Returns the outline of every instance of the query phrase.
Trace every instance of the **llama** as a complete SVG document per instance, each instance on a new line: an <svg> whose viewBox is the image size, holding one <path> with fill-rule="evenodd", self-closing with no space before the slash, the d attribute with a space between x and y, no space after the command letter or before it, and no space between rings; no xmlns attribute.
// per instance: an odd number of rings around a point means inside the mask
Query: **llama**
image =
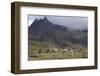
<svg viewBox="0 0 100 76"><path fill-rule="evenodd" d="M57 52L59 50L56 48L51 49L55 52Z"/></svg>
<svg viewBox="0 0 100 76"><path fill-rule="evenodd" d="M65 52L68 52L69 50L69 48L67 46L65 49L61 49Z"/></svg>

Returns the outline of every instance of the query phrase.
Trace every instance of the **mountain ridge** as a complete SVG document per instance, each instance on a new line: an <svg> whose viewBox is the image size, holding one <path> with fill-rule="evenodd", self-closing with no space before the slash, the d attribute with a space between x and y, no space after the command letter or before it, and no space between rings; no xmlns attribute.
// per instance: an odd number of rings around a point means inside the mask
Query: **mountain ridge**
<svg viewBox="0 0 100 76"><path fill-rule="evenodd" d="M38 19L40 20L36 19L34 20L32 24L28 27L28 38L29 40L44 41L56 43L64 45L67 45L68 40L69 41L75 43L79 43L83 45L86 45L87 47L87 30L83 31L85 30L79 31L70 31L69 28L62 26L63 25L54 24L47 19L47 17L42 18L44 19ZM76 32L76 36L75 37L74 32ZM83 34L84 33L86 34Z"/></svg>

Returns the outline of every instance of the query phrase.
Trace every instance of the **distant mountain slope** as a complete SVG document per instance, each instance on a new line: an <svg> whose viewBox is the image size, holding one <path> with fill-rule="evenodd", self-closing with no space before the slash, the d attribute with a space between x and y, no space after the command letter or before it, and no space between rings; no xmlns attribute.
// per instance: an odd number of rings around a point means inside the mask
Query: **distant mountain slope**
<svg viewBox="0 0 100 76"><path fill-rule="evenodd" d="M47 19L47 17L43 17L45 18L38 20L39 19L35 19L35 20L28 28L28 39L31 40L40 41L51 42L63 45L68 45L69 42L83 44L81 45L87 46L87 32L86 28L84 32L84 30L80 31L72 31L68 29L68 28L61 25L54 24Z"/></svg>

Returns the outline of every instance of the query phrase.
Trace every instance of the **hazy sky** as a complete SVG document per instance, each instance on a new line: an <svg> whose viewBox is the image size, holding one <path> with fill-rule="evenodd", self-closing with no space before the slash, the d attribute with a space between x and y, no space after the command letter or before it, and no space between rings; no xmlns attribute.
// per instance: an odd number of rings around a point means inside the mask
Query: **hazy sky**
<svg viewBox="0 0 100 76"><path fill-rule="evenodd" d="M77 29L83 29L88 27L88 17L72 16L46 16L48 20L53 23L56 24L68 27L74 29L72 28ZM45 17L45 16L29 15L28 18L29 23L28 21L29 24L27 25L31 25L32 23L32 21L33 23L35 19L39 19L37 20L42 19Z"/></svg>

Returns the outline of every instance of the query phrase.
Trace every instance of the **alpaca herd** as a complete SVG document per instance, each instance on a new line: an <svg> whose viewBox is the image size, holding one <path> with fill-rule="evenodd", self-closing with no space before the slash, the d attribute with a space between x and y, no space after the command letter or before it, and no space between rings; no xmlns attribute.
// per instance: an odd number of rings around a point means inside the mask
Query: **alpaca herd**
<svg viewBox="0 0 100 76"><path fill-rule="evenodd" d="M72 57L74 54L74 52L80 52L84 50L81 48L74 48L68 47L62 48L50 47L48 48L43 49L45 48L41 48L37 50L31 50L31 54L34 55L32 54L36 54L49 53L55 53L61 51L63 53L68 53L68 51L71 55Z"/></svg>

